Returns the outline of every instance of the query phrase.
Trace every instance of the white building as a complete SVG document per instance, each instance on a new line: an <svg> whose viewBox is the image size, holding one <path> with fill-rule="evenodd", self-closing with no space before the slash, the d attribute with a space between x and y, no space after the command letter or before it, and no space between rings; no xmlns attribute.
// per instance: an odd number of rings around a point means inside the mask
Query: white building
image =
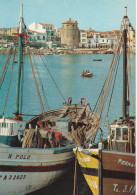
<svg viewBox="0 0 137 195"><path fill-rule="evenodd" d="M112 48L115 46L117 39L118 33L118 31L116 35L115 32L115 31L100 32L90 31L91 32L87 31L82 31L84 30L80 31L80 40L79 47L86 48L101 48L105 47Z"/></svg>
<svg viewBox="0 0 137 195"><path fill-rule="evenodd" d="M29 37L29 41L32 42L46 43L46 39L45 36L46 38L45 33L41 33L33 30L28 30Z"/></svg>
<svg viewBox="0 0 137 195"><path fill-rule="evenodd" d="M80 30L80 40L79 47L83 47L81 48L87 47L87 32L83 30Z"/></svg>
<svg viewBox="0 0 137 195"><path fill-rule="evenodd" d="M33 39L35 36L35 40L41 42L49 42L53 41L55 36L54 35L54 28L53 24L45 24L34 22L28 26L28 30L33 32L34 36L33 34Z"/></svg>

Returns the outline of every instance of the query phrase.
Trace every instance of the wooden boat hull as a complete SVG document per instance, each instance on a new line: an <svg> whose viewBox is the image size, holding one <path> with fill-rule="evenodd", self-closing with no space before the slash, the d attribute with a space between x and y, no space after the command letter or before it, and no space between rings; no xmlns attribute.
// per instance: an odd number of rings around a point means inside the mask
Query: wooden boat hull
<svg viewBox="0 0 137 195"><path fill-rule="evenodd" d="M102 195L100 194L107 195L113 195L117 194L121 195L128 194L135 194L135 154L125 153L114 151L106 150L102 150L101 155L98 149L89 149L85 151L87 151L91 153L96 155L95 157L89 156L90 155L84 153L80 150L78 150L77 154L77 158L84 176L91 190L94 195ZM74 151L76 155L76 150L74 150Z"/></svg>
<svg viewBox="0 0 137 195"><path fill-rule="evenodd" d="M87 73L89 74L82 74L83 77L92 77L94 75L91 73Z"/></svg>
<svg viewBox="0 0 137 195"><path fill-rule="evenodd" d="M66 171L74 160L74 155L72 150L74 147L74 145L70 146L68 146L59 148L47 149L25 148L2 147L0 147L0 195L24 194L32 192L42 188L52 183Z"/></svg>
<svg viewBox="0 0 137 195"><path fill-rule="evenodd" d="M93 59L93 61L102 61L102 59Z"/></svg>

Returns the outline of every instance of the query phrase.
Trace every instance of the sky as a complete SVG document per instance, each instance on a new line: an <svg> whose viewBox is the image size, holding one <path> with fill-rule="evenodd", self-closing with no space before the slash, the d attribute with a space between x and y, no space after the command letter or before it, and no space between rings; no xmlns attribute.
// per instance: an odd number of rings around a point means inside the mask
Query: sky
<svg viewBox="0 0 137 195"><path fill-rule="evenodd" d="M78 26L80 30L87 30L90 28L97 31L119 30L122 19L124 15L124 7L127 6L127 14L132 25L135 29L136 20L135 19L136 12L135 14L136 8L136 0L0 0L0 28L9 28L18 26L19 15L20 9L20 4L23 4L23 15L26 26L34 22L49 24L53 24L57 28L62 28L62 23L66 21L70 18L74 21L78 21Z"/></svg>

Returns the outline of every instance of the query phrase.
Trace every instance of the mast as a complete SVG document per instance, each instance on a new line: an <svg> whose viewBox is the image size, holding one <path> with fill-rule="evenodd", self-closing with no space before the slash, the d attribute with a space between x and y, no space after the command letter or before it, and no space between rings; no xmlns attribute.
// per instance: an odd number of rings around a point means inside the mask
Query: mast
<svg viewBox="0 0 137 195"><path fill-rule="evenodd" d="M125 7L125 15L123 19L123 24L124 28L123 33L123 118L127 118L129 116L128 107L129 106L128 103L129 101L127 99L127 84L128 80L127 69L127 29L128 31L127 26L128 26L127 22L128 20L127 13L127 7Z"/></svg>
<svg viewBox="0 0 137 195"><path fill-rule="evenodd" d="M18 41L18 65L17 80L16 95L16 108L15 115L17 115L18 117L19 113L19 108L20 92L20 87L21 69L22 53L22 41L23 25L24 25L23 18L23 4L21 4L20 7L20 11L19 26Z"/></svg>

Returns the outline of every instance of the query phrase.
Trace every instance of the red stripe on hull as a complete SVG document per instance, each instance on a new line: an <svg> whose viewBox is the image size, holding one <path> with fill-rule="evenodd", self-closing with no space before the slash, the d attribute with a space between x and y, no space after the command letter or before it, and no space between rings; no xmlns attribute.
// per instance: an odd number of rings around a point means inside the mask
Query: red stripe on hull
<svg viewBox="0 0 137 195"><path fill-rule="evenodd" d="M42 166L43 165L39 166L18 166L4 165L0 165L0 172L47 172L56 171L63 170L69 167L70 165L71 167L72 162L69 163L61 164L54 165Z"/></svg>

